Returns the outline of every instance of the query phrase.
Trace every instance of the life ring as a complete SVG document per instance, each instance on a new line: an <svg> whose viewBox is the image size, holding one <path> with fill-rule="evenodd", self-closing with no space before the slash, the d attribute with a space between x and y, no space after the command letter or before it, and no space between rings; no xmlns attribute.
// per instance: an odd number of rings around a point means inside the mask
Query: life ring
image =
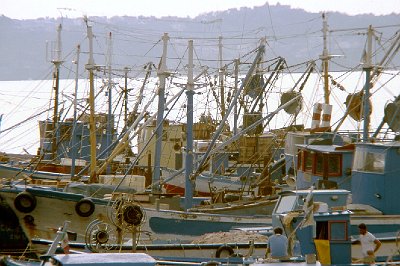
<svg viewBox="0 0 400 266"><path fill-rule="evenodd" d="M16 197L14 201L14 205L17 210L23 213L28 213L32 212L35 208L37 203L35 196L30 193L26 191L19 193Z"/></svg>
<svg viewBox="0 0 400 266"><path fill-rule="evenodd" d="M224 257L231 257L234 253L234 251L232 247L227 245L222 245L224 246L220 246L216 251L215 257L218 258L222 257L221 256L221 254L227 254L228 256L225 255Z"/></svg>
<svg viewBox="0 0 400 266"><path fill-rule="evenodd" d="M84 198L82 199L76 203L75 208L76 213L80 216L83 217L88 217L93 214L94 210L95 210L95 206L92 200L88 198Z"/></svg>

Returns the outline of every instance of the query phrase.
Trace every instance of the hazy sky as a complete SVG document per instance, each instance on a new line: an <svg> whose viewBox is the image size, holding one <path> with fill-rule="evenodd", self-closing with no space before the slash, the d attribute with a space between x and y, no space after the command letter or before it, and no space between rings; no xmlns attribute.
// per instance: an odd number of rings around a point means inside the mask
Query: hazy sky
<svg viewBox="0 0 400 266"><path fill-rule="evenodd" d="M231 8L262 6L268 1L266 0L1 0L0 14L16 19L26 19L44 17L82 17L83 15L92 16L121 16L125 15L132 16L153 16L158 17L165 16L194 17L205 12L225 10ZM332 11L342 12L351 15L370 13L377 15L389 14L394 12L400 14L400 0L268 0L270 5L275 5L279 2L280 4L293 6L291 8L302 8L309 12Z"/></svg>

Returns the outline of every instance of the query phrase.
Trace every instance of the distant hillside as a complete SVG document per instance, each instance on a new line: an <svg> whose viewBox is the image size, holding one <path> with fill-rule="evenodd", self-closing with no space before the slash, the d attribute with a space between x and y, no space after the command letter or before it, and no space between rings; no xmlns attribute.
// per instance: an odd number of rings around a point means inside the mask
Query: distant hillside
<svg viewBox="0 0 400 266"><path fill-rule="evenodd" d="M321 14L312 13L282 5L270 6L266 5L255 8L230 9L226 11L203 14L193 19L188 18L166 17L160 19L153 17L89 17L89 24L93 26L93 30L96 37L94 44L96 64L105 64L106 60L104 56L107 50L107 36L112 32L113 46L112 64L120 68L129 67L138 68L150 61L157 65L162 52L161 38L165 31L171 37L168 53L169 66L182 65L186 62L179 62L179 58L184 54L189 38L194 40L196 56L208 65L217 66L218 52L218 37L222 35L223 57L227 62L255 48L263 36L267 38L266 58L284 57L288 64L292 65L312 59L317 59L322 52L322 23ZM82 52L80 64L82 68L87 61L86 25L83 19L55 19L45 18L33 20L16 20L1 16L0 21L1 42L0 57L0 80L46 79L51 77L46 75L53 66L46 57L46 51L53 50L56 37L56 26L62 21L62 29L63 55L71 61L77 45L81 45ZM400 27L400 16L396 14L381 16L366 15L350 16L339 13L327 13L330 32L329 41L330 54L345 55L336 59L331 68L338 70L353 66L360 62L366 39L365 33L369 24L377 29L381 43L386 42ZM73 69L62 69L62 77L74 78Z"/></svg>

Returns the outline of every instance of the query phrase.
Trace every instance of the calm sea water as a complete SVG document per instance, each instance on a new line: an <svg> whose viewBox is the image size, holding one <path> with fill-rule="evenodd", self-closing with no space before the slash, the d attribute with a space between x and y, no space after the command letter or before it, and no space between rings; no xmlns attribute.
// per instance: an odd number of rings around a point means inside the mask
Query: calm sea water
<svg viewBox="0 0 400 266"><path fill-rule="evenodd" d="M0 112L3 116L0 128L0 152L15 153L26 153L35 154L39 144L38 120L52 119L53 113L53 99L54 95L53 84L52 80L28 81L0 81ZM382 75L372 90L372 98L373 112L371 116L371 129L376 128L382 120L385 105L400 94L400 79L395 72L388 72ZM334 129L345 112L345 100L348 93L358 92L363 86L365 82L365 75L361 72L347 74L338 72L330 74L345 88L345 92L331 85L331 91L330 102L333 106L331 123ZM314 102L323 102L323 81L317 74L312 74L302 92L304 100L302 110L296 119L296 124L303 124L307 127L311 126L312 108ZM214 93L201 82L196 85L196 93L194 97L195 122L202 113L210 113L213 117L217 117L217 110L214 98L218 91ZM272 92L263 101L266 107L264 114L274 111L280 103L280 93L292 89L301 74L284 75L276 82ZM60 92L59 96L61 118L72 117L73 113L72 103L76 86L74 79L60 80ZM112 108L118 128L122 128L124 111L121 94L124 86L124 80L114 80L115 84L112 90ZM164 111L170 121L186 122L186 96L184 92L179 100ZM97 96L96 101L96 111L106 113L108 109L108 86L101 80L96 80L95 88ZM270 122L265 130L273 129L288 126L293 118L281 110ZM83 111L87 102L89 83L83 79L78 82L78 113ZM137 101L142 80L129 81L128 109L132 110ZM186 81L175 79L167 82L166 92L167 100L179 91ZM138 110L143 107L155 92L157 87L157 82L156 78L146 85L144 92L144 99ZM346 130L362 129L364 124L349 118L342 124L341 129ZM151 114L156 112L158 98L156 97L148 109ZM232 82L227 82L226 87L233 86ZM228 119L233 128L233 118Z"/></svg>

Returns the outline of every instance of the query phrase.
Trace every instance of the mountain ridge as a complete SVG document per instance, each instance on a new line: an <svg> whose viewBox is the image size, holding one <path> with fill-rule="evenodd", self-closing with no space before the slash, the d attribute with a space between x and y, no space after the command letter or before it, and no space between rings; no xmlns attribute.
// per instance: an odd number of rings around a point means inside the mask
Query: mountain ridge
<svg viewBox="0 0 400 266"><path fill-rule="evenodd" d="M159 40L165 31L170 35L172 48L168 60L171 66L179 64L180 56L184 53L189 39L193 39L198 58L205 58L205 62L213 67L218 67L218 38L222 36L224 64L254 49L264 36L267 40L267 58L279 56L285 58L288 64L293 65L312 59L317 59L322 52L322 24L321 13L312 13L285 5L278 4L274 6L267 4L253 8L243 7L201 14L193 18L183 18L172 16L158 18L140 16L136 17L122 16L88 18L88 23L92 24L95 37L95 62L103 66L107 60L104 56L107 50L107 37L110 31L113 37L113 62L119 70L125 67L138 69L150 61L157 65L163 50ZM87 62L86 22L80 18L44 18L24 20L18 20L0 16L0 29L2 36L0 55L2 62L0 66L0 80L50 79L52 66L49 55L54 46L56 35L56 26L62 21L62 34L63 54L67 60L73 60L73 53L79 43L82 48L82 62ZM400 26L400 17L395 14L376 16L369 14L352 16L337 12L327 12L329 28L329 53L344 55L332 63L332 71L341 71L350 69L361 61L366 38L365 34L369 24L377 28L377 37L382 42L387 42ZM70 69L61 71L62 78L71 78ZM399 61L397 58L393 67L397 67ZM85 63L81 63L83 69Z"/></svg>

